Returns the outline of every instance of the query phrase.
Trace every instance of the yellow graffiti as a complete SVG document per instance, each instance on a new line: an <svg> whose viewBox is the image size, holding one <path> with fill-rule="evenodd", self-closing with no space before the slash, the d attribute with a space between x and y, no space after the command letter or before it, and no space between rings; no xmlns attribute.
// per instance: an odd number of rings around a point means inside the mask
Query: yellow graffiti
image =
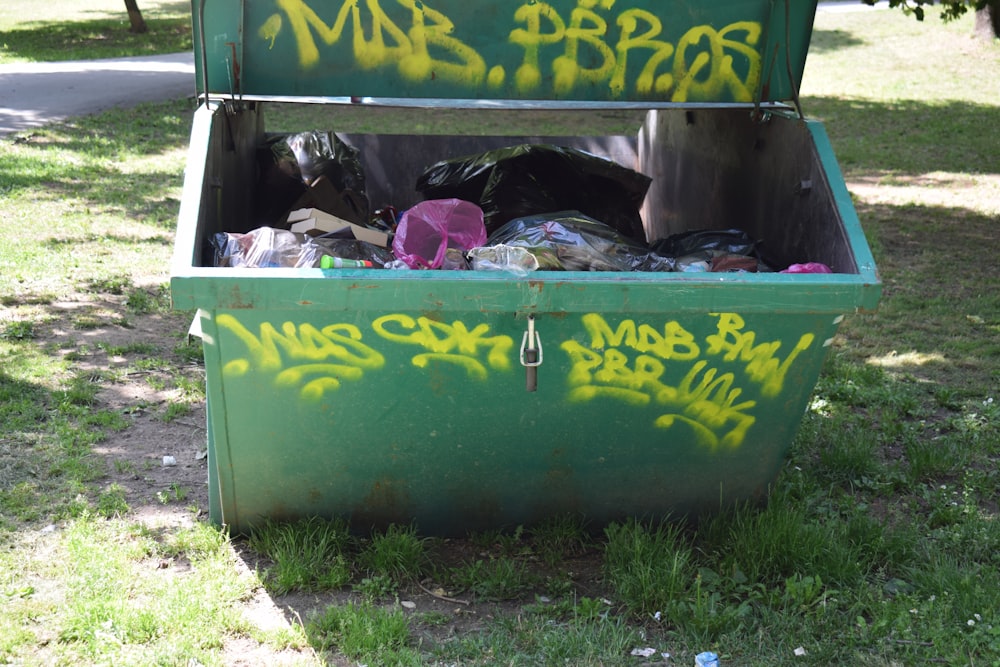
<svg viewBox="0 0 1000 667"><path fill-rule="evenodd" d="M526 27L512 30L508 38L510 42L524 49L524 58L516 74L517 90L523 94L536 91L545 79L541 66L542 46L564 43L564 53L553 60L553 91L562 97L581 84L607 84L612 97L620 97L627 91L626 74L630 52L639 48L652 51L635 83L635 92L640 95L670 95L671 101L680 102L717 99L726 90L735 101L751 101L761 74L760 56L755 47L763 30L757 22L736 22L718 31L709 26L696 26L687 31L677 45L657 39L664 31L660 19L649 11L629 8L620 14L616 22L621 32L613 48L607 41L609 23L594 10L598 0L578 0L568 25L550 4L533 1L519 7L513 18ZM741 79L734 67L734 55L744 58L747 69L746 79ZM597 67L587 68L580 65L581 46L585 46L588 58L600 63ZM673 55L673 71L657 74L658 70ZM615 4L613 0L600 0L601 9L608 10ZM703 44L706 48L692 58L688 53ZM643 23L647 29L640 35L635 34ZM733 38L736 34L743 34L743 41ZM548 29L543 31L543 21Z"/></svg>
<svg viewBox="0 0 1000 667"><path fill-rule="evenodd" d="M663 62L670 58L674 52L673 44L655 39L662 31L662 23L657 16L645 10L633 9L625 12L618 18L618 25L621 31L621 37L616 46L617 59L610 85L611 92L614 97L622 97L626 88L626 72L630 50L640 48L651 49L653 53L642 70L636 82L636 92L642 95L654 93L661 95L667 94L673 86L673 75L668 73L657 76L657 72ZM647 30L641 35L633 36L639 28L640 22L645 23Z"/></svg>
<svg viewBox="0 0 1000 667"><path fill-rule="evenodd" d="M605 19L590 8L596 3L582 0L579 7L572 11L570 23L565 32L566 47L565 53L554 60L553 65L555 94L562 96L571 92L579 79L589 84L607 81L614 68L615 54L603 39L607 32L607 24ZM584 68L579 63L581 43L596 53L601 65L593 68ZM615 3L604 1L605 8L609 8Z"/></svg>
<svg viewBox="0 0 1000 667"><path fill-rule="evenodd" d="M380 369L384 364L384 356L361 342L361 332L356 326L349 324L332 324L319 329L308 323L298 325L285 321L280 332L270 323L261 323L258 335L253 334L238 320L230 314L220 314L217 318L218 327L234 334L247 348L247 358L235 358L224 365L223 372L231 376L241 376L253 369L276 372L275 384L284 387L301 386L300 397L316 401L328 391L339 389L343 380L360 380L365 371Z"/></svg>
<svg viewBox="0 0 1000 667"><path fill-rule="evenodd" d="M521 91L532 91L542 85L541 56L541 46L557 44L565 37L565 24L556 9L546 3L532 2L520 6L514 13L515 21L525 24L526 28L513 30L509 36L510 43L521 46L524 50L524 60L515 73L516 88ZM552 24L551 32L542 32L543 18Z"/></svg>
<svg viewBox="0 0 1000 667"><path fill-rule="evenodd" d="M469 376L478 380L486 380L488 373L487 368L506 371L510 366L510 353L514 343L511 337L503 335L491 336L489 325L480 324L469 330L464 323L458 321L448 324L423 317L416 319L400 313L377 318L372 325L374 331L385 340L419 347L426 350L412 357L412 363L419 368L425 368L433 362L442 362L458 365L465 369ZM480 357L484 350L486 355L485 364Z"/></svg>
<svg viewBox="0 0 1000 667"><path fill-rule="evenodd" d="M475 92L485 87L495 91L511 84L517 95L526 96L549 93L564 98L580 87L606 88L612 100L631 94L680 102L726 99L751 102L760 82L762 68L759 47L763 26L758 22L740 20L718 29L708 25L690 27L676 43L663 39L666 30L661 18L650 11L632 7L615 10L616 0L578 0L566 17L550 3L528 0L514 7L506 43L520 52L496 50L501 60L489 66L481 53L457 36L458 28L450 18L421 0L387 0L394 9L393 18L381 0L341 0L331 24L319 16L306 0L274 0L279 12L270 15L256 32L272 48L288 27L302 69L315 68L321 61L320 45L331 47L349 41L353 63L337 63L341 71L354 66L363 71L393 67L403 80L414 83L441 80ZM515 64L512 84L508 81L506 65ZM478 26L462 26L472 35L483 30Z"/></svg>
<svg viewBox="0 0 1000 667"><path fill-rule="evenodd" d="M776 341L754 345L756 336L754 332L744 332L745 321L739 315L732 313L713 314L719 318L717 333L705 338L708 344L707 353L713 355L724 354L723 359L728 362L737 360L746 364L746 372L751 380L761 384L761 393L767 397L773 397L781 393L788 370L799 354L811 346L816 336L810 333L803 334L783 362L774 356L783 343Z"/></svg>
<svg viewBox="0 0 1000 667"><path fill-rule="evenodd" d="M597 398L609 398L639 407L654 404L670 411L654 420L657 427L668 428L678 421L693 426L700 445L714 449L720 446L733 448L742 444L749 429L757 419L746 412L756 406L755 400L737 402L743 390L734 386L735 378L732 373L720 374L703 360L696 363L675 387L665 383L666 367L661 359L648 355L638 355L632 363L628 356L618 349L600 350L589 349L576 341L565 341L561 347L569 355L572 366L568 381L570 389L567 399L573 402L588 402Z"/></svg>
<svg viewBox="0 0 1000 667"><path fill-rule="evenodd" d="M258 35L264 40L269 42L269 48L273 49L275 41L280 33L283 26L282 18L280 14L275 14L270 17L261 27L258 31Z"/></svg>
<svg viewBox="0 0 1000 667"><path fill-rule="evenodd" d="M752 22L737 22L717 31L706 25L690 29L679 42L674 60L674 79L676 86L673 96L674 101L686 101L694 99L718 99L726 88L735 101L750 101L762 73L759 53L753 48L758 42L762 31L760 24ZM747 60L749 75L745 80L740 78L733 66L733 52ZM704 43L706 47L691 59L689 52L697 45ZM743 40L729 39L733 33L743 33Z"/></svg>
<svg viewBox="0 0 1000 667"><path fill-rule="evenodd" d="M651 326L644 324L637 326L633 320L623 320L613 332L604 317L599 314L592 313L583 316L582 320L587 331L590 335L592 348L601 349L609 346L616 347L624 345L640 352L653 352L660 358L667 360L691 360L700 356L700 349L693 336L674 320L664 325L662 334Z"/></svg>
<svg viewBox="0 0 1000 667"><path fill-rule="evenodd" d="M638 407L657 406L667 410L655 420L656 427L667 428L683 423L692 429L699 444L711 448L740 446L756 419L750 412L758 403L754 400L740 400L744 389L737 385L736 371L724 372L710 365L713 356L721 363L738 364L746 381L758 385L762 396L772 398L783 392L785 378L797 357L814 343L814 334L805 333L783 360L776 355L782 344L778 341L757 343L755 332L745 330L746 323L739 315L732 313L711 314L717 319L715 330L701 342L675 321L667 322L661 329L626 318L613 327L601 314L591 313L581 317L587 336L585 344L571 339L560 346L569 356L571 364L568 380L570 401L584 402L603 397ZM678 362L694 362L678 380Z"/></svg>
<svg viewBox="0 0 1000 667"><path fill-rule="evenodd" d="M399 63L400 71L404 78L411 81L420 81L435 78L458 82L477 88L482 82L486 74L486 62L476 51L459 40L450 36L455 26L445 15L429 8L417 0L400 0L401 4L411 7L413 20L409 35L412 43L412 55ZM430 47L453 56L455 61L450 62L432 57Z"/></svg>
<svg viewBox="0 0 1000 667"><path fill-rule="evenodd" d="M782 341L760 341L741 316L734 313L709 313L715 328L698 338L674 320L658 326L623 318L614 325L599 313L588 313L581 318L585 336L563 341L560 346L569 358L567 401L578 403L605 399L655 411L654 427L668 429L681 425L690 430L699 445L711 449L740 447L757 420L753 413L758 401L743 395L752 384L760 397L775 398L784 391L785 380L799 355L813 345L816 336L805 332L782 359ZM232 314L224 313L216 317L217 326L244 344L246 352L227 361L221 371L231 378L255 373L273 374L274 386L298 390L301 399L316 401L350 381L361 381L368 372L385 368L385 356L363 342L360 327L345 322L323 326L287 321L279 326L265 321L253 332ZM402 314L387 314L372 321L371 329L382 341L409 347L411 365L422 370L440 364L459 367L471 380L487 381L490 371L509 371L515 341L509 336L495 334L485 322L471 327L461 321L445 322Z"/></svg>
<svg viewBox="0 0 1000 667"><path fill-rule="evenodd" d="M320 63L320 53L316 38L329 47L338 44L343 36L349 17L351 21L352 40L351 45L355 64L365 71L394 65L404 79L418 81L434 78L477 87L486 77L486 63L476 51L450 35L454 30L454 25L445 15L430 8L418 0L397 0L398 4L411 11L409 31L399 27L382 8L378 0L344 0L332 25L328 25L304 0L276 0L277 5L287 18L296 42L300 66L307 70ZM273 43L282 30L283 21L280 13L269 17L257 34ZM370 39L366 39L361 7L363 1L370 23ZM451 58L447 60L432 57L431 47Z"/></svg>
<svg viewBox="0 0 1000 667"><path fill-rule="evenodd" d="M663 415L655 421L658 427L669 428L675 418L681 418L701 425L714 436L708 442L703 435L700 442L713 448L720 446L734 448L742 444L749 429L756 421L755 417L743 412L756 407L756 401L751 400L735 403L742 393L742 389L732 387L736 377L731 373L722 374L716 377L717 369L705 369L707 362L699 360L682 380L677 389L676 402L685 406L682 415ZM716 438L715 434L723 432L731 422L733 424L721 438Z"/></svg>

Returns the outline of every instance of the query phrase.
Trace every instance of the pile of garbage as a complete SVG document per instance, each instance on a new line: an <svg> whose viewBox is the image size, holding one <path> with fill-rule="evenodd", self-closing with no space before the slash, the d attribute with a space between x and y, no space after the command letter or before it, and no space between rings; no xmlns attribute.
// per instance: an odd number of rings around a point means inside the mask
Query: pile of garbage
<svg viewBox="0 0 1000 667"><path fill-rule="evenodd" d="M401 212L389 206L372 211L365 189L365 175L359 152L331 132L313 131L275 137L260 148L257 209L265 223L245 232L221 232L211 238L216 267L363 268L434 270L500 270L523 276L533 271L764 272L774 271L760 256L757 242L739 229L690 231L647 243L639 211L652 179L615 162L572 148L543 144L522 144L438 162L425 169L415 185L424 200ZM786 272L831 272L825 265L812 263L787 266Z"/></svg>

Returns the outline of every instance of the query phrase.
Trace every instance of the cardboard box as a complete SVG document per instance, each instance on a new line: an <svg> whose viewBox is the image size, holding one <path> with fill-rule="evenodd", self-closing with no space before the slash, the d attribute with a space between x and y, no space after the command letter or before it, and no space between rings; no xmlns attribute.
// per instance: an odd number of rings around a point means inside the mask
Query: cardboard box
<svg viewBox="0 0 1000 667"><path fill-rule="evenodd" d="M291 211L287 219L290 224L290 231L308 234L312 236L318 236L331 233L338 234L342 233L345 238L353 238L383 247L388 247L389 237L387 233L374 229L354 224L319 209L311 208L305 208Z"/></svg>

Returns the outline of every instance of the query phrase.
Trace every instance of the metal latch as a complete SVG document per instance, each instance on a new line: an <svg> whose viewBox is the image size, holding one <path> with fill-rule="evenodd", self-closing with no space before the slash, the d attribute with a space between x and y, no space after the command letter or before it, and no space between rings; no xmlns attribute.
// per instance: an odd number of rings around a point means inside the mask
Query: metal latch
<svg viewBox="0 0 1000 667"><path fill-rule="evenodd" d="M543 352L539 334L535 331L535 320L534 315L528 315L528 330L524 333L520 350L520 364L526 368L526 388L530 393L537 390L537 368L543 363Z"/></svg>

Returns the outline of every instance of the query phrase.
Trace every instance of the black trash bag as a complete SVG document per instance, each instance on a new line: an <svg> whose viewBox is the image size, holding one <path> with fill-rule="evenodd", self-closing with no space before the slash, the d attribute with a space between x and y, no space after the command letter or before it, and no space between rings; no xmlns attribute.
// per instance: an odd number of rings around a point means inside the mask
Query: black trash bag
<svg viewBox="0 0 1000 667"><path fill-rule="evenodd" d="M658 254L671 257L684 257L702 252L706 252L713 256L722 254L743 255L753 257L757 256L757 242L746 233L737 229L727 230L698 230L678 233L656 241L650 244L650 248Z"/></svg>
<svg viewBox="0 0 1000 667"><path fill-rule="evenodd" d="M657 255L644 246L627 238L608 225L576 211L561 211L513 219L488 237L487 246L502 245L525 248L537 258L539 270L596 271L673 271L673 260Z"/></svg>
<svg viewBox="0 0 1000 667"><path fill-rule="evenodd" d="M324 235L312 238L329 256L345 259L364 260L371 261L374 267L383 268L396 259L390 250L362 240Z"/></svg>
<svg viewBox="0 0 1000 667"><path fill-rule="evenodd" d="M510 220L538 214L569 210L576 210L596 220L604 221L627 238L644 242L645 236L639 211L651 182L650 178L610 160L571 148L540 144L524 144L438 162L427 169L418 179L416 188L427 199L457 198L478 203L483 210L487 233L491 233Z"/></svg>
<svg viewBox="0 0 1000 667"><path fill-rule="evenodd" d="M342 140L334 132L311 131L285 136L285 143L294 155L303 182L310 184L320 177L325 177L337 185L342 185L345 189L363 194L365 189L365 174L359 157L360 151Z"/></svg>
<svg viewBox="0 0 1000 667"><path fill-rule="evenodd" d="M342 140L332 132L310 131L297 134L272 136L258 150L259 185L256 195L256 209L261 212L261 224L284 225L283 216L299 202L303 207L318 208L350 222L363 225L368 223L370 207L366 192L365 177L359 151Z"/></svg>

